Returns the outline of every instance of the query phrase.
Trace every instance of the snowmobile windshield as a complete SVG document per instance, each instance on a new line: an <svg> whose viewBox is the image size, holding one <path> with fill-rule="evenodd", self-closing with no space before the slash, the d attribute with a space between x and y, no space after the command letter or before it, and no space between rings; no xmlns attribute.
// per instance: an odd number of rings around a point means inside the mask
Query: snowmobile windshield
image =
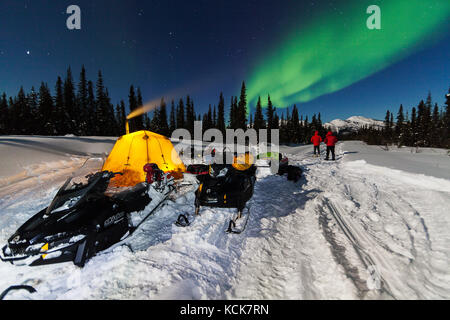
<svg viewBox="0 0 450 320"><path fill-rule="evenodd" d="M228 169L226 166L220 165L211 165L210 168L209 173L211 177L216 178L220 178L226 176L227 172L228 174Z"/></svg>
<svg viewBox="0 0 450 320"><path fill-rule="evenodd" d="M102 177L100 174L96 176L72 177L68 179L60 189L53 200L49 207L47 208L46 215L48 215L70 209L79 203L85 196L97 183Z"/></svg>

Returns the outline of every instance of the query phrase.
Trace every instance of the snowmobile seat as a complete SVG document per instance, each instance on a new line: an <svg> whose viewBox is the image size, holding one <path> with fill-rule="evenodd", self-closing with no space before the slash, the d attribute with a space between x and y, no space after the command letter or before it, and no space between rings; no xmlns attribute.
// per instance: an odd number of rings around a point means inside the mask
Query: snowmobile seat
<svg viewBox="0 0 450 320"><path fill-rule="evenodd" d="M147 183L143 182L132 187L120 192L111 195L112 200L126 201L131 197L129 196L136 194L136 195L140 195L147 190Z"/></svg>
<svg viewBox="0 0 450 320"><path fill-rule="evenodd" d="M204 175L209 173L209 165L201 164L193 164L188 166L186 172L189 173L197 175Z"/></svg>

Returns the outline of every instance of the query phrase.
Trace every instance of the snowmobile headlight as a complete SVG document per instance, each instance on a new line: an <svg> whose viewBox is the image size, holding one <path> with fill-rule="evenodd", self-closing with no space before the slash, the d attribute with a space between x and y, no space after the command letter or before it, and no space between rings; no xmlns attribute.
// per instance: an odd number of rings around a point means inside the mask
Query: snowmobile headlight
<svg viewBox="0 0 450 320"><path fill-rule="evenodd" d="M20 235L16 235L18 236L15 236L12 240L13 243L16 243L20 241Z"/></svg>

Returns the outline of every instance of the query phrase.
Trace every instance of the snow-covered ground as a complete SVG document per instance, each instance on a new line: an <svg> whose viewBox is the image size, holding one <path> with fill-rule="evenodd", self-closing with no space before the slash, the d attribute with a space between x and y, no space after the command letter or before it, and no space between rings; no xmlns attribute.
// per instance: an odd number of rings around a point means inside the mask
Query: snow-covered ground
<svg viewBox="0 0 450 320"><path fill-rule="evenodd" d="M312 157L312 146L281 147L281 151L289 156L291 164L297 164L304 169L304 177L297 183L288 182L285 177L275 176L261 168L251 203L251 215L245 232L239 235L228 235L225 231L233 211L228 209L204 209L188 228L178 228L173 223L180 213L192 213L194 209L194 193L188 193L168 203L145 223L124 245L112 248L95 256L81 269L70 263L37 267L16 266L0 263L0 291L11 285L30 284L38 290L33 295L23 291L12 292L7 299L435 299L450 299L450 220L450 190L449 157L444 150L421 149L419 154L406 149L388 151L358 142L347 142L337 145L337 162L329 162ZM115 139L95 138L98 150L87 141L65 137L66 142L54 148L74 147L74 153L64 151L63 160L56 154L33 163L33 150L29 150L26 143L16 151L20 161L26 161L24 179L8 180L8 184L0 183L0 241L1 245L26 220L49 203L64 179L90 155L97 158L90 161L92 169L101 167L102 159L97 156L111 148ZM15 157L4 153L6 146L0 144L1 160L14 161ZM39 138L50 150L57 139Z"/></svg>

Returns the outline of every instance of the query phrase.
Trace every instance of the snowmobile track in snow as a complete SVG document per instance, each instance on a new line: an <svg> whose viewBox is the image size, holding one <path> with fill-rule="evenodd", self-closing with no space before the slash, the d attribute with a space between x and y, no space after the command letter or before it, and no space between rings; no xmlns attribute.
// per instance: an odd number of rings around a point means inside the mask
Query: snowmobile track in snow
<svg viewBox="0 0 450 320"><path fill-rule="evenodd" d="M368 270L374 270L375 272L374 277L379 278L374 280L380 280L380 290L388 294L395 299L395 296L392 294L388 284L381 274L376 271L376 264L374 260L365 248L363 248L340 213L340 212L333 203L333 202L326 198L323 198L323 202L336 222L340 229L351 243L361 261ZM346 268L345 263L342 263L343 267ZM354 281L362 281L359 279L354 279ZM358 288L360 291L362 289Z"/></svg>

